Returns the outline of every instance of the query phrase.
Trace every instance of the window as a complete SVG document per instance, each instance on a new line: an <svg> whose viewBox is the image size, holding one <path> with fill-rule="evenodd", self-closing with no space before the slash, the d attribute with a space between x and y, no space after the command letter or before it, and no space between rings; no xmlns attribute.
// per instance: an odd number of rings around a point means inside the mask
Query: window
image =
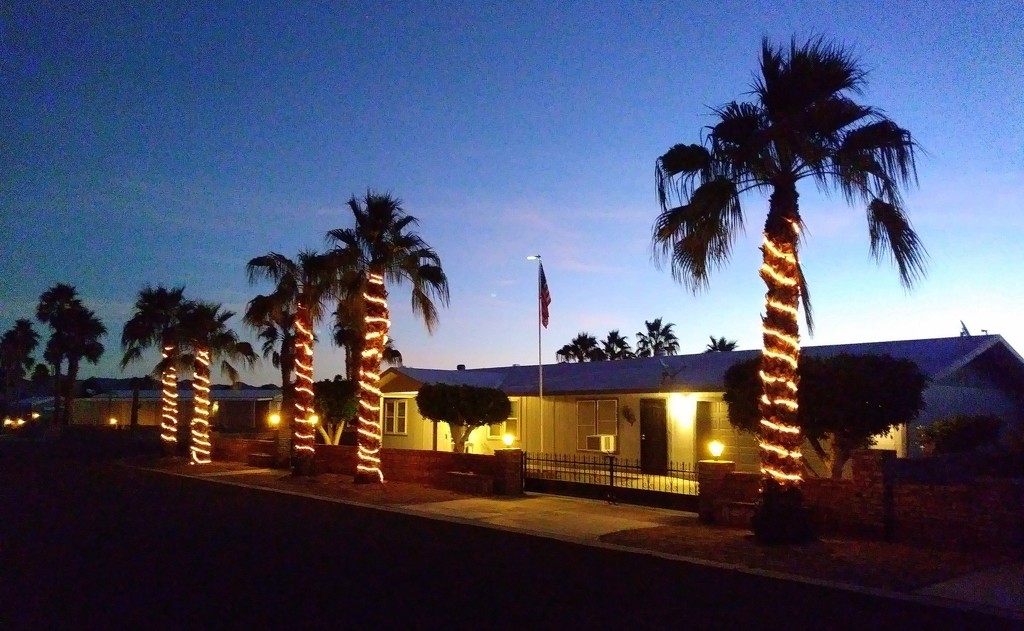
<svg viewBox="0 0 1024 631"><path fill-rule="evenodd" d="M396 399L384 399L384 434L407 434L407 401Z"/></svg>
<svg viewBox="0 0 1024 631"><path fill-rule="evenodd" d="M516 399L510 400L511 408L509 418L502 423L498 423L490 424L488 436L491 439L501 439L506 433L511 435L517 439L520 437L519 428L520 406L520 400Z"/></svg>
<svg viewBox="0 0 1024 631"><path fill-rule="evenodd" d="M588 450L588 436L603 434L617 435L617 399L598 399L594 400L577 400L577 450Z"/></svg>

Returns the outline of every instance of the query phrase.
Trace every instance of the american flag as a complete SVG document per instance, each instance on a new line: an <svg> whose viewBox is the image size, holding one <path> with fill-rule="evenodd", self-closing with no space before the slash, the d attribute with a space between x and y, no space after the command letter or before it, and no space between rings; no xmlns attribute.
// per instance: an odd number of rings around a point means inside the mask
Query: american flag
<svg viewBox="0 0 1024 631"><path fill-rule="evenodd" d="M551 297L542 264L539 265L539 290L540 312L541 324L547 329L549 320L549 308L551 301Z"/></svg>

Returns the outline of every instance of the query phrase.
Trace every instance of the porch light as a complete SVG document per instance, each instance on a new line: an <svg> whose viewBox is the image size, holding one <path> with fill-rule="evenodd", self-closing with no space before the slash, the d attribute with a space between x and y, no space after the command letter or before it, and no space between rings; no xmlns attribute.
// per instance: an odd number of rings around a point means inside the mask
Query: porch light
<svg viewBox="0 0 1024 631"><path fill-rule="evenodd" d="M114 417L110 417L108 422L110 426L117 426L118 424L118 419Z"/></svg>
<svg viewBox="0 0 1024 631"><path fill-rule="evenodd" d="M721 456L724 450L724 444L717 440L714 440L709 443L708 447L711 454L716 460Z"/></svg>
<svg viewBox="0 0 1024 631"><path fill-rule="evenodd" d="M314 426L318 425L319 423L319 416L314 414L310 418L310 423Z"/></svg>
<svg viewBox="0 0 1024 631"><path fill-rule="evenodd" d="M269 425L273 427L277 427L280 422L280 415L276 413L272 413L274 414L269 415L268 420Z"/></svg>
<svg viewBox="0 0 1024 631"><path fill-rule="evenodd" d="M506 447L511 447L514 441L514 436L510 433L505 433L502 438L502 440Z"/></svg>
<svg viewBox="0 0 1024 631"><path fill-rule="evenodd" d="M35 420L39 418L40 417L40 413L38 412L33 412L31 415L32 420Z"/></svg>

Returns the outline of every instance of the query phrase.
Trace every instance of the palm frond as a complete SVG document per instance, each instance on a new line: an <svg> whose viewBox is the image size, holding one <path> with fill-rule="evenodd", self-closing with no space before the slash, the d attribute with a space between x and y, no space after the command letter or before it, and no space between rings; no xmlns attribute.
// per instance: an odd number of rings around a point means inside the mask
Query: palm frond
<svg viewBox="0 0 1024 631"><path fill-rule="evenodd" d="M868 206L868 218L871 254L877 260L881 260L887 252L897 266L902 284L907 288L912 287L914 283L926 274L926 265L927 253L902 209L895 204L874 198Z"/></svg>

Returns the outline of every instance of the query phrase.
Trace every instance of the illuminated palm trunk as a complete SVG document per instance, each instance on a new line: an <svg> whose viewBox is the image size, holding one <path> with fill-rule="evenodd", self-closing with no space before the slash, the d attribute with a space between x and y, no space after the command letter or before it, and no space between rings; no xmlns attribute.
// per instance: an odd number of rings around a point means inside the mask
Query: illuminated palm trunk
<svg viewBox="0 0 1024 631"><path fill-rule="evenodd" d="M799 340L797 312L800 295L800 286L796 255L799 227L795 218L796 192L781 193L777 190L770 199L771 207L762 246L763 264L759 272L767 287L765 315L763 319L763 346L760 367L763 394L759 406L761 416L759 438L761 470L764 475L763 490L798 488L802 480L803 465L801 452L802 436L797 419Z"/></svg>
<svg viewBox="0 0 1024 631"><path fill-rule="evenodd" d="M174 366L166 365L161 375L162 393L161 430L161 438L167 455L173 455L177 449L178 413L177 400L178 396L176 370ZM171 357L175 347L165 344L162 350L162 357L165 362Z"/></svg>
<svg viewBox="0 0 1024 631"><path fill-rule="evenodd" d="M296 379L294 391L294 412L292 453L293 459L293 473L310 473L315 453L315 429L317 421L313 407L314 394L312 389L313 383L313 350L314 338L310 321L308 307L300 303L296 306L295 327L295 371Z"/></svg>
<svg viewBox="0 0 1024 631"><path fill-rule="evenodd" d="M382 274L370 271L366 289L363 295L365 304L364 317L364 342L360 360L359 381L358 458L355 480L360 483L383 482L383 474L381 465L382 427L380 412L381 392L379 388L380 366L390 326L386 291Z"/></svg>
<svg viewBox="0 0 1024 631"><path fill-rule="evenodd" d="M205 464L211 462L210 425L209 421L210 407L210 353L208 349L198 349L196 352L193 387L194 395L194 409L191 424L191 464Z"/></svg>

